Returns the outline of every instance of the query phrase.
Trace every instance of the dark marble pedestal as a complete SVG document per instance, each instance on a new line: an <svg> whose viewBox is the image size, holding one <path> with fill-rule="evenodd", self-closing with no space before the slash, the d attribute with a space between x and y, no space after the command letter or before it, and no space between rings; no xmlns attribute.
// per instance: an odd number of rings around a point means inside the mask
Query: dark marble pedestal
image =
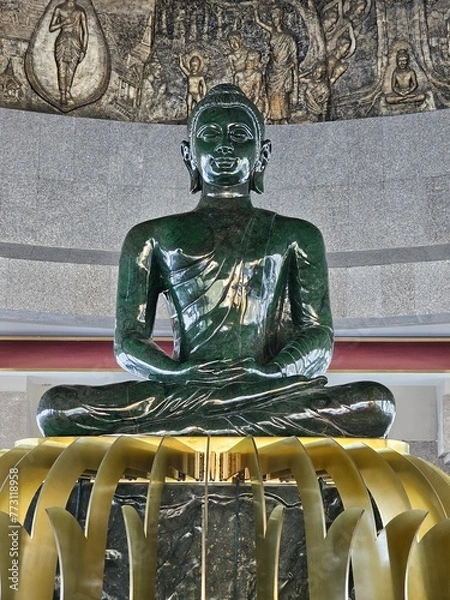
<svg viewBox="0 0 450 600"><path fill-rule="evenodd" d="M206 592L205 597L209 600L256 600L256 574L254 509L251 485L236 479L232 482L210 484L206 491L204 483L167 483L164 489L159 523L158 542L157 598L161 600L199 600L202 596L202 587ZM279 576L279 600L308 600L308 591L303 513L296 484L288 483L264 485L267 514L277 505L282 505L285 509L280 551ZM132 505L143 519L146 504L147 484L120 482L117 488L110 513L103 594L104 600L122 600L128 596L129 566L126 535L121 509L125 505ZM82 524L84 524L92 483L80 480L71 497L68 508ZM335 488L323 485L323 493L330 520L342 508Z"/></svg>

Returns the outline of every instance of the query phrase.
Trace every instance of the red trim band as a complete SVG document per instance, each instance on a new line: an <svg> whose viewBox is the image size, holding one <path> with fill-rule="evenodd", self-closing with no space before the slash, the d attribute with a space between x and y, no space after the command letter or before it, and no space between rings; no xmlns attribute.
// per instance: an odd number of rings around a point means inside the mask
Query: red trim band
<svg viewBox="0 0 450 600"><path fill-rule="evenodd" d="M336 372L343 371L420 372L443 372L450 371L450 340L368 340L344 340L336 341L333 359L329 370ZM0 339L0 370L26 371L75 370L121 370L114 358L112 341L103 339L86 340L82 339ZM157 340L158 345L169 355L172 351L172 341L168 339Z"/></svg>

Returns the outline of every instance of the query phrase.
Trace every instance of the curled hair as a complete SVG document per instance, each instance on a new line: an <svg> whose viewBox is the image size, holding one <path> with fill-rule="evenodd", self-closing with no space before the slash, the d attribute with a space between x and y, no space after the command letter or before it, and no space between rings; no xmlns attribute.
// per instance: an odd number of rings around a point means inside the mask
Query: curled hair
<svg viewBox="0 0 450 600"><path fill-rule="evenodd" d="M406 48L402 48L397 51L397 57L399 57L403 56L407 58L409 58L409 53L407 49Z"/></svg>
<svg viewBox="0 0 450 600"><path fill-rule="evenodd" d="M206 109L219 107L224 108L229 108L238 107L246 111L252 120L254 124L257 135L258 146L261 147L264 137L264 118L256 106L242 91L238 86L231 84L221 84L212 88L200 102L195 107L188 122L188 134L192 145L192 135L195 130L198 119L201 113Z"/></svg>

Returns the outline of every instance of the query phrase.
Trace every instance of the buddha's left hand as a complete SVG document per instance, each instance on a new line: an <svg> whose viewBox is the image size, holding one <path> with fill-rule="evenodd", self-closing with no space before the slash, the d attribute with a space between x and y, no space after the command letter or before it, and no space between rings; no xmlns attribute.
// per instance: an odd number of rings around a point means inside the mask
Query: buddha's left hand
<svg viewBox="0 0 450 600"><path fill-rule="evenodd" d="M256 380L279 379L284 376L278 365L273 363L262 364L258 363L251 357L247 357L231 361L227 363L227 369L241 369L243 373L242 379L249 379Z"/></svg>

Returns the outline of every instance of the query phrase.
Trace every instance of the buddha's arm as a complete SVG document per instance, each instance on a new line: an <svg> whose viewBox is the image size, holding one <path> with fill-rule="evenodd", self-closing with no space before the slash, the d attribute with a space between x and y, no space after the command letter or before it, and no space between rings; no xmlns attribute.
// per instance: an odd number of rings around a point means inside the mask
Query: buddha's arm
<svg viewBox="0 0 450 600"><path fill-rule="evenodd" d="M130 231L125 240L120 258L116 316L115 347L116 359L123 368L132 373L148 378L157 375L159 371L170 371L173 367L173 361L151 340L151 336L154 324L158 296L161 290L160 279L154 255L154 246L151 238L144 236L141 226L137 226Z"/></svg>
<svg viewBox="0 0 450 600"><path fill-rule="evenodd" d="M418 83L416 74L414 70L411 70L410 75L410 82L409 89L410 93L414 92L417 88L418 87Z"/></svg>
<svg viewBox="0 0 450 600"><path fill-rule="evenodd" d="M394 94L398 94L399 93L397 87L397 82L396 69L394 69L391 75L391 89Z"/></svg>
<svg viewBox="0 0 450 600"><path fill-rule="evenodd" d="M158 297L162 290L161 271L155 256L155 246L148 226L136 226L126 237L122 250L119 268L119 280L117 300L115 342L114 347L116 359L125 370L148 379L164 383L169 382L187 383L188 381L227 382L246 376L246 371L242 366L232 364L232 361L202 361L186 360L182 362L173 359L163 352L151 339L155 317Z"/></svg>
<svg viewBox="0 0 450 600"><path fill-rule="evenodd" d="M308 230L301 235L302 245L296 242L291 245L289 280L289 297L293 321L296 331L294 338L280 352L271 362L276 364L285 376L300 375L310 378L324 373L328 367L331 360L333 341L332 319L329 300L328 283L328 276L324 245L320 232L313 226L308 223Z"/></svg>

